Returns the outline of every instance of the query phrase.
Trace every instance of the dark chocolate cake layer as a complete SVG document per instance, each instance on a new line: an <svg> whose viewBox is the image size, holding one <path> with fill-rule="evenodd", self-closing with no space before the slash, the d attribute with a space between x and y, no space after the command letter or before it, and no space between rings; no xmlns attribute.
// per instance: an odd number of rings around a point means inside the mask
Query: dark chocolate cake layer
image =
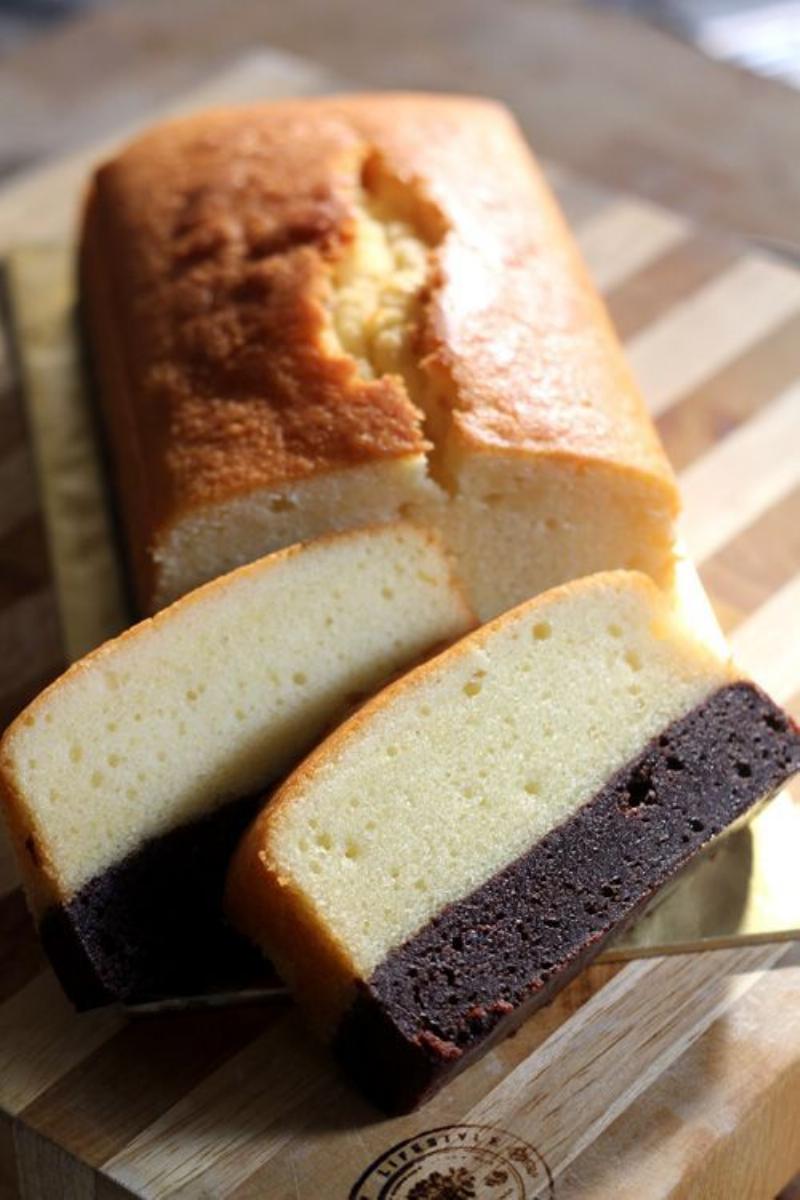
<svg viewBox="0 0 800 1200"><path fill-rule="evenodd" d="M86 883L68 904L48 911L39 927L42 943L70 1000L81 1010L116 1001L131 1004L247 987L266 981L266 965L262 956L226 923L221 909L226 868L237 841L264 798L260 794L228 804L209 815L146 842L138 851Z"/></svg>
<svg viewBox="0 0 800 1200"><path fill-rule="evenodd" d="M751 683L736 683L721 689L665 730L573 816L469 896L453 904L395 951L376 969L341 1022L334 1043L337 1056L362 1089L385 1111L408 1111L467 1062L492 1034L499 1036L561 989L691 856L800 768L800 733L779 707Z"/></svg>

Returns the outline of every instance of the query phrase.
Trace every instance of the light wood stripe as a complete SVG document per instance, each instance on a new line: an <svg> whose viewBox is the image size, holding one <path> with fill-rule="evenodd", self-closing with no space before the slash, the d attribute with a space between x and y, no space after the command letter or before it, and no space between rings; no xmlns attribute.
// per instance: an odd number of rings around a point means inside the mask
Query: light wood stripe
<svg viewBox="0 0 800 1200"><path fill-rule="evenodd" d="M684 397L659 418L657 425L674 468L681 471L712 448L722 438L756 414L764 405L785 391L800 377L800 314L782 323L769 335L728 362L726 366Z"/></svg>
<svg viewBox="0 0 800 1200"><path fill-rule="evenodd" d="M687 221L675 214L632 199L618 201L591 219L577 225L576 236L596 285L601 291L610 289L686 238L690 227Z"/></svg>
<svg viewBox="0 0 800 1200"><path fill-rule="evenodd" d="M792 269L767 259L746 258L682 303L627 344L628 359L642 387L652 413L659 416L684 394L721 369L732 358L757 342L783 321L800 310L800 275Z"/></svg>
<svg viewBox="0 0 800 1200"><path fill-rule="evenodd" d="M39 1096L22 1114L25 1123L97 1167L123 1150L137 1134L163 1116L165 1112L285 1015L290 1001L275 1001L268 1004L239 1007L229 1016L211 1008L131 1019L121 1030Z"/></svg>
<svg viewBox="0 0 800 1200"><path fill-rule="evenodd" d="M559 1183L558 1200L609 1200L609 1172L614 1176L613 1200L641 1200L652 1197L675 1200L739 1200L744 1197L774 1197L800 1163L800 1121L795 1119L800 1091L800 1062L786 1071L785 1043L800 1038L800 957L795 946L737 1003L716 1019L702 1038L609 1127L602 1138L579 1157ZM734 1055L750 1081L747 1089L729 1087L725 1068L729 1057ZM777 1133L794 1125L794 1136L783 1141ZM764 1150L757 1158L750 1152L755 1144Z"/></svg>
<svg viewBox="0 0 800 1200"><path fill-rule="evenodd" d="M53 552L52 573L61 611L64 652L71 662L124 629L127 616L113 531L92 410L80 368L80 358L73 320L74 286L72 256L68 248L31 247L8 256L7 268L21 344L20 365L31 421L33 451L40 480L40 501Z"/></svg>
<svg viewBox="0 0 800 1200"><path fill-rule="evenodd" d="M615 203L614 197L605 189L591 183L587 186L584 180L577 179L571 172L560 165L550 161L544 164L548 181L555 192L562 210L569 224L575 228Z"/></svg>
<svg viewBox="0 0 800 1200"><path fill-rule="evenodd" d="M85 1059L120 1028L125 1018L114 1008L78 1015L66 999L51 971L45 971L0 1007L0 1107L15 1115L79 1062Z"/></svg>
<svg viewBox="0 0 800 1200"><path fill-rule="evenodd" d="M785 703L800 687L800 573L793 580L778 591L751 617L735 631L731 640L734 655L740 666L780 703Z"/></svg>
<svg viewBox="0 0 800 1200"><path fill-rule="evenodd" d="M246 1050L238 1054L138 1136L103 1168L114 1180L147 1197L195 1197L200 1186L206 1196L223 1197L287 1145L301 1120L298 1114L294 1123L287 1118L317 1090L331 1088L332 1068L321 1048L313 1045L305 1032L299 1034L297 1014L292 1013Z"/></svg>
<svg viewBox="0 0 800 1200"><path fill-rule="evenodd" d="M800 383L775 400L756 417L719 442L716 447L681 474L680 481L684 505L684 530L690 556L699 563L715 552L800 482L800 454L785 453L788 447L800 445Z"/></svg>
<svg viewBox="0 0 800 1200"><path fill-rule="evenodd" d="M468 1114L467 1121L536 1132L536 1146L556 1178L691 1045L718 1016L737 1002L767 969L787 953L787 946L754 947L633 963L585 1006L578 1017L561 1027L542 1048L525 1061Z"/></svg>
<svg viewBox="0 0 800 1200"><path fill-rule="evenodd" d="M694 232L607 291L605 299L614 324L620 337L628 341L659 319L673 306L694 294L728 269L742 257L740 247L735 248L727 241L711 239L702 233Z"/></svg>
<svg viewBox="0 0 800 1200"><path fill-rule="evenodd" d="M800 563L800 487L797 487L729 542L703 564L700 574L707 591L713 596L716 610L721 615L724 631L729 632L746 617L753 613L794 576Z"/></svg>
<svg viewBox="0 0 800 1200"><path fill-rule="evenodd" d="M675 1051L677 1056L712 1024L718 1011L730 1012L746 991L762 977L763 959L787 953L788 946L751 949L746 961L726 959L725 953L672 960L650 960L657 973L652 978L646 962L633 965L600 993L544 1044L534 1041L538 1026L553 1010L546 1010L519 1031L518 1038L502 1043L417 1114L378 1123L365 1120L352 1094L328 1091L312 1104L315 1111L323 1101L327 1106L327 1120L312 1112L312 1133L301 1127L284 1151L236 1189L226 1200L255 1200L265 1195L309 1197L346 1195L358 1172L352 1163L364 1166L396 1142L442 1125L480 1120L485 1112L468 1097L482 1094L496 1082L509 1079L533 1060L550 1064L533 1083L526 1074L517 1088L485 1114L490 1124L524 1133L552 1161L551 1147L559 1140L542 1141L541 1106L524 1113L514 1105L536 1094L545 1106L561 1082L561 1071L574 1083L574 1103L555 1107L553 1126L562 1131L561 1142L571 1148L574 1124L582 1122L587 1089L591 1112L606 1117L606 1100L619 1096L620 1108L626 1108L625 1079L634 1078L634 1093L641 1091L639 1074L630 1057L643 1041L648 1058L648 1081L672 1070L672 1056L666 1049L672 1035L669 1027L673 1021L684 1042ZM701 1013L692 1012L691 995L697 983ZM673 984L670 968L679 965L681 972ZM643 992L637 992L643 975L647 981ZM517 1053L514 1043L521 1038L525 1044ZM607 1008L598 1005L600 995L608 1002ZM742 969L750 972L746 979L738 978Z"/></svg>

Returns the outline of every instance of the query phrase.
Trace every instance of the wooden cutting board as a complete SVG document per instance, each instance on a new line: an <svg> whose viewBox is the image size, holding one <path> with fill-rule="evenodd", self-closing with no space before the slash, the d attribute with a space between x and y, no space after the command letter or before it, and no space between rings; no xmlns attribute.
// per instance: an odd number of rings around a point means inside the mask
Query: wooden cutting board
<svg viewBox="0 0 800 1200"><path fill-rule="evenodd" d="M132 1019L115 1010L75 1016L41 958L5 847L0 848L0 1198L107 1200L124 1196L258 1200L446 1200L731 1198L770 1197L800 1168L800 946L794 942L590 967L545 1010L416 1114L387 1121L360 1101L309 1037L288 1002ZM778 698L798 713L800 698L800 274L780 263L710 236L677 217L634 199L608 194L553 167L551 175L611 308L681 479L686 503L685 535L740 661ZM60 665L61 654L27 439L8 361L0 405L0 704L6 718ZM0 192L0 248L44 235L61 239L73 218L78 188L97 147ZM273 54L253 59L192 99L195 103L331 88L331 81L309 64Z"/></svg>

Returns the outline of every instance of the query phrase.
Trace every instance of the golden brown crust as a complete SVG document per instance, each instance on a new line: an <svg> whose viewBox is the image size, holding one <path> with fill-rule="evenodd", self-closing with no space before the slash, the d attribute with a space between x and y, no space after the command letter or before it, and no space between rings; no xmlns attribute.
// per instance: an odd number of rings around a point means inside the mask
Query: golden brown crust
<svg viewBox="0 0 800 1200"><path fill-rule="evenodd" d="M304 1000L321 1036L330 1036L352 993L357 977L348 956L319 921L303 894L270 865L268 858L262 851L262 829L257 821L249 829L237 848L230 866L225 891L224 907L233 924L270 959L298 997Z"/></svg>
<svg viewBox="0 0 800 1200"><path fill-rule="evenodd" d="M135 378L126 365L126 344L116 313L109 272L104 269L108 251L102 228L97 186L92 185L87 201L81 256L83 318L91 334L93 363L100 385L99 391L113 464L119 518L124 528L129 556L129 582L135 594L138 612L148 612L156 585L153 560L148 551L154 531L151 498L155 465L147 456L147 447L152 444L145 434L144 419L146 414L144 406L134 404Z"/></svg>
<svg viewBox="0 0 800 1200"><path fill-rule="evenodd" d="M4 812L5 826L18 866L31 912L37 920L43 915L50 903L57 901L60 896L60 887L56 872L33 833L27 811L25 800L8 768L0 745L0 810Z"/></svg>
<svg viewBox="0 0 800 1200"><path fill-rule="evenodd" d="M509 115L498 105L478 99L390 94L307 100L216 111L156 127L99 170L85 220L83 268L90 332L117 462L137 575L147 575L146 546L183 515L256 489L427 450L420 416L398 378L361 379L352 361L326 349L324 300L330 266L352 237L355 195L363 171L376 164L412 196L416 218L435 232L431 293L417 343L423 366L448 414L444 435L456 451L602 461L649 478L674 512L678 505L671 472L605 314L550 193Z"/></svg>

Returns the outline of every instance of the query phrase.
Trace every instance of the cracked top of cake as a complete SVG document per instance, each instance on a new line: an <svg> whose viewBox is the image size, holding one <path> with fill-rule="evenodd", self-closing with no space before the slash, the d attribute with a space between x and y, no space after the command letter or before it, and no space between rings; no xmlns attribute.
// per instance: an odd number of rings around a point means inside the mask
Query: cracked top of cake
<svg viewBox="0 0 800 1200"><path fill-rule="evenodd" d="M546 185L508 112L494 103L472 98L390 94L295 101L214 111L159 125L98 170L89 199L84 236L84 274L94 298L96 339L114 372L116 421L124 430L141 540L197 509L258 489L360 466L414 462L420 489L432 481L457 488L458 458L465 452L609 463L657 487L667 508L677 507L671 472L605 314Z"/></svg>

